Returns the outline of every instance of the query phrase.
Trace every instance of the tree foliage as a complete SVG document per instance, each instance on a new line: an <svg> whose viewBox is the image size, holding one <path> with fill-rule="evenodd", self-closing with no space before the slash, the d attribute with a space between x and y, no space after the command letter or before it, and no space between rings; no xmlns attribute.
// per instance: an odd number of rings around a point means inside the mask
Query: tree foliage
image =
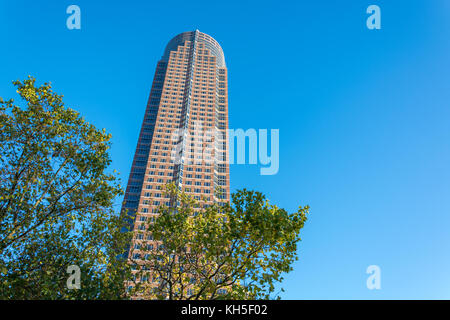
<svg viewBox="0 0 450 320"><path fill-rule="evenodd" d="M18 93L27 105L22 108L14 104L14 100L0 100L0 299L32 299L103 298L112 299L124 297L124 279L129 276L128 264L118 255L123 253L130 240L130 232L123 232L124 214L115 214L113 208L114 199L122 193L116 173L106 173L111 161L108 152L111 136L103 130L99 130L84 120L78 112L64 106L62 96L53 92L49 83L36 87L34 77L21 81L13 81ZM69 265L78 265L81 269L81 290L69 290L65 283L69 276L66 271Z"/></svg>
<svg viewBox="0 0 450 320"><path fill-rule="evenodd" d="M304 225L309 207L300 207L296 213L290 213L269 203L261 192L241 190L232 195L232 203L221 207L217 204L206 206L200 201L178 191L175 186L169 184L167 192L171 198L177 199L178 207L161 206L158 217L153 221L148 221L146 230L141 232L153 235L150 248L143 243L141 247L146 249L141 253L138 249L134 254L136 275L139 286L135 288L136 297L155 299L184 299L188 300L207 299L247 299L272 298L278 282L283 280L282 274L292 270L292 264L297 258L297 244L300 239L299 232Z"/></svg>
<svg viewBox="0 0 450 320"><path fill-rule="evenodd" d="M283 280L283 274L292 270L292 264L297 258L297 247L300 231L306 220L307 206L292 214L269 203L261 193L243 189L232 195L232 203L224 206L205 204L177 190L173 185L168 187L169 196L179 205L175 207L160 206L158 218L145 222L145 229L134 232L150 235L154 239L140 241L140 247L132 249L128 261L123 257L131 242L130 217L126 212L115 213L113 205L115 198L122 194L117 175L107 171L111 161L108 153L111 136L85 121L78 112L64 106L62 96L53 92L49 83L37 87L32 77L25 80L12 82L27 106L20 108L11 100L0 102L0 299L123 299L131 296L152 299L246 299L271 298L278 283ZM70 290L67 286L67 267L77 265L81 270L81 288ZM124 284L132 284L132 289L127 295Z"/></svg>

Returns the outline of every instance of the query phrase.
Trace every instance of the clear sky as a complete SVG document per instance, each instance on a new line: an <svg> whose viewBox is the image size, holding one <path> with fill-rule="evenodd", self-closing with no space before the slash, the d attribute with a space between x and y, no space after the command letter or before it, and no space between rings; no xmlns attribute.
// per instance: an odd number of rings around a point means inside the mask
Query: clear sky
<svg viewBox="0 0 450 320"><path fill-rule="evenodd" d="M113 134L113 167L120 171L125 186L127 179L156 64L169 40L179 33L197 29L214 37L223 47L229 74L229 114L230 128L280 129L280 168L277 175L261 177L258 165L232 165L231 170L232 190L244 187L261 191L274 203L291 211L302 205L311 205L310 217L304 229L299 249L299 260L284 281L285 299L411 299L450 298L450 0L437 0L257 1L89 1L85 0L47 1L0 0L0 97L16 97L10 81L32 75L41 82L51 81L56 91L64 94L66 104L81 112L89 121ZM367 290L366 267L377 264L381 269L381 290ZM71 3L81 7L81 30L68 30L66 9ZM366 9L371 3L381 7L381 30L368 30Z"/></svg>

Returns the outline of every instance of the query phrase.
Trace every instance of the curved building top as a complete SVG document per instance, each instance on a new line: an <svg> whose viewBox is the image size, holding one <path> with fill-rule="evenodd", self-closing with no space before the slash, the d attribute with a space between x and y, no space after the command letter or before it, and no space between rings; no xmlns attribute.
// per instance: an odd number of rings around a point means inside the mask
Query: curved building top
<svg viewBox="0 0 450 320"><path fill-rule="evenodd" d="M186 32L179 34L170 40L165 49L164 54L162 58L163 61L168 61L170 54L171 50L177 50L179 45L183 45L185 41L194 41L194 39L199 42L204 43L206 48L210 50L210 53L216 57L217 66L221 68L225 67L225 60L223 51L221 47L217 41L212 37L197 30L193 31Z"/></svg>

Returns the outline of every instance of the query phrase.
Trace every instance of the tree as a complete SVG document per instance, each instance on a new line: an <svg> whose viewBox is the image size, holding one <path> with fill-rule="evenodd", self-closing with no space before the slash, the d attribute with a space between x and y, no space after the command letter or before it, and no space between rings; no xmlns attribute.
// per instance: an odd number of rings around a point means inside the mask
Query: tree
<svg viewBox="0 0 450 320"><path fill-rule="evenodd" d="M123 193L116 173L107 173L111 161L108 152L111 136L103 130L99 130L84 120L78 112L64 106L62 96L53 92L49 82L37 87L34 78L30 77L23 81L14 81L18 94L27 103L25 108L14 105L14 100L3 101L0 97L0 278L0 299L87 299L94 298L115 299L124 298L124 282L129 276L129 266L122 256L130 240L131 233L123 228L127 226L125 213L115 213L113 207L114 199ZM75 264L81 268L81 289L68 290L66 283L69 276L67 267Z"/></svg>
<svg viewBox="0 0 450 320"><path fill-rule="evenodd" d="M275 290L276 283L283 280L282 274L292 270L292 264L297 258L297 244L300 239L299 232L304 225L309 207L300 207L298 211L290 214L285 210L270 204L260 192L241 190L232 195L232 203L221 207L217 204L207 206L204 202L196 200L181 192L174 185L169 185L167 190L168 196L178 202L178 207L161 206L156 220L147 222L147 230L139 232L150 234L154 238L142 253L136 253L140 258L134 267L140 286L135 293L137 297L156 299L184 299L188 300L205 299L248 299L271 298Z"/></svg>

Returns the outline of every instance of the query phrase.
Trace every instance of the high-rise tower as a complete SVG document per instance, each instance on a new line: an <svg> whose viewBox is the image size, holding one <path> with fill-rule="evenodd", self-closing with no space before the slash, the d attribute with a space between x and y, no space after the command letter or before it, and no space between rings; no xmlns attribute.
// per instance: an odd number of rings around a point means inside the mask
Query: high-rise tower
<svg viewBox="0 0 450 320"><path fill-rule="evenodd" d="M197 30L179 34L169 42L160 61L158 62L133 161L124 200L124 209L135 212L134 230L142 230L146 221L157 215L158 206L162 204L175 205L169 198L165 198L162 188L166 183L175 183L178 188L198 199L202 197L208 203L229 201L228 135L227 137L228 116L227 71L223 51L217 41L210 36ZM146 239L145 234L136 232L129 254L139 256L143 242L151 241L151 238ZM214 194L218 188L222 189L222 195Z"/></svg>

